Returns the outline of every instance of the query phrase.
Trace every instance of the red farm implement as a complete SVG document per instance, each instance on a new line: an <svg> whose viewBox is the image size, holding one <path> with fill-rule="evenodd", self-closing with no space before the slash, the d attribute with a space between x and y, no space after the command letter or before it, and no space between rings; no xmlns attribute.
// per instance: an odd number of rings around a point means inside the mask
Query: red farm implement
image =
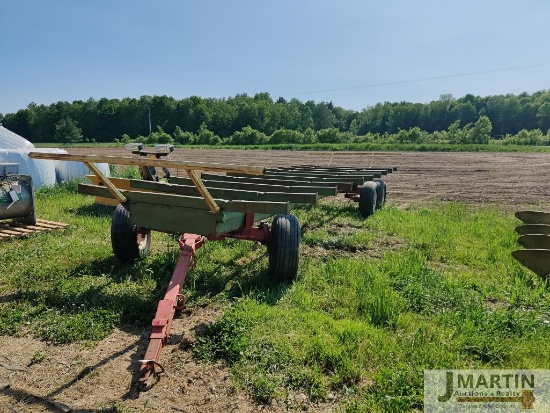
<svg viewBox="0 0 550 413"><path fill-rule="evenodd" d="M195 162L184 162L162 158L172 152L169 146L161 146L155 150L144 149L139 145L131 148L134 157L30 153L31 158L76 161L83 161L95 175L90 177L92 184L79 184L79 193L96 196L96 203L116 205L111 226L111 241L114 255L122 261L130 261L147 254L150 246L151 230L179 234L180 255L164 298L159 302L154 320L148 348L140 366L139 388L148 389L151 378L164 370L160 362L160 354L169 337L171 326L176 310L183 308L186 300L181 291L188 271L196 261L196 252L207 240L216 241L231 238L259 242L267 247L269 258L269 270L272 277L279 281L292 281L297 274L301 233L298 219L290 213L292 208L316 204L319 198L336 195L340 192L359 203L360 214L368 217L385 202L385 183L379 178L395 170L391 168L316 167L309 165L269 169L258 167ZM139 167L142 179L107 178L94 166L98 162L122 165L135 165ZM187 177L172 177L169 169L186 171ZM163 177L158 176L155 168L162 168ZM271 225L264 222L272 216Z"/></svg>

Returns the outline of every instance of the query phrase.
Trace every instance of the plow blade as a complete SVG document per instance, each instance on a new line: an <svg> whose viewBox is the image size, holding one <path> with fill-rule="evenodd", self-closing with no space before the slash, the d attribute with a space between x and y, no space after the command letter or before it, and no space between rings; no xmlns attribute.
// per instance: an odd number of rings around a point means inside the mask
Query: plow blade
<svg viewBox="0 0 550 413"><path fill-rule="evenodd" d="M550 225L550 213L538 211L519 211L515 213L515 216L525 224L541 224Z"/></svg>
<svg viewBox="0 0 550 413"><path fill-rule="evenodd" d="M534 272L541 277L547 280L550 273L550 250L544 249L526 249L524 250L517 250L512 252L512 256L522 264Z"/></svg>
<svg viewBox="0 0 550 413"><path fill-rule="evenodd" d="M528 235L535 234L546 235L550 235L550 225L540 224L528 224L526 225L522 225L515 228L516 232L521 235Z"/></svg>
<svg viewBox="0 0 550 413"><path fill-rule="evenodd" d="M543 279L548 280L550 273L550 213L539 211L518 211L514 215L525 224L515 228L515 231L519 234L518 243L524 247L524 250L517 250L512 252L512 256L523 265L535 273Z"/></svg>
<svg viewBox="0 0 550 413"><path fill-rule="evenodd" d="M543 249L550 250L550 235L532 234L529 235L524 235L518 238L518 243L522 245L525 249Z"/></svg>

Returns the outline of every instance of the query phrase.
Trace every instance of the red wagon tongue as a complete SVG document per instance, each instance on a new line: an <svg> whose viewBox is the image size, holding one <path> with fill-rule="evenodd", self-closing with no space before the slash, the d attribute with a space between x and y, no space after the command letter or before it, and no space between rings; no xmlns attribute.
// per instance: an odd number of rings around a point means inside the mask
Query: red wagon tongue
<svg viewBox="0 0 550 413"><path fill-rule="evenodd" d="M194 234L185 234L179 238L180 254L174 271L164 298L159 302L155 317L152 322L152 329L149 344L143 360L140 360L141 364L138 385L141 390L148 390L151 386L151 380L155 377L164 372L164 368L160 363L160 358L163 347L165 346L169 339L175 311L184 307L186 299L181 293L182 288L188 271L195 265L196 258L195 251L204 244L205 238L202 236Z"/></svg>

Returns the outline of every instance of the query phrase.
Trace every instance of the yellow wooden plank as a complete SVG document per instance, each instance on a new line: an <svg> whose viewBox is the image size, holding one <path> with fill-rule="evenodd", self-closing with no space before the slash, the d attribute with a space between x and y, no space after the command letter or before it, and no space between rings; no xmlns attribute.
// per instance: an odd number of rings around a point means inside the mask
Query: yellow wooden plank
<svg viewBox="0 0 550 413"><path fill-rule="evenodd" d="M58 229L59 227L50 224L42 223L37 222L36 226L33 227L37 227L36 228L41 230L46 229Z"/></svg>
<svg viewBox="0 0 550 413"><path fill-rule="evenodd" d="M126 198L106 176L100 171L94 163L90 162L83 162L98 178L107 188L112 195L122 204L126 202Z"/></svg>
<svg viewBox="0 0 550 413"><path fill-rule="evenodd" d="M20 226L16 224L11 224L10 223L9 228L20 232L27 233L32 233L33 231L24 227Z"/></svg>
<svg viewBox="0 0 550 413"><path fill-rule="evenodd" d="M131 190L130 185L130 180L125 178L119 178L109 177L110 182L114 184L118 189L127 190ZM86 178L94 185L103 185L103 184L99 178L95 175L86 175Z"/></svg>
<svg viewBox="0 0 550 413"><path fill-rule="evenodd" d="M60 227L64 228L68 227L68 224L64 223L57 222L55 221L51 221L42 219L38 219L37 221L38 223L42 223L54 225L58 227Z"/></svg>
<svg viewBox="0 0 550 413"><path fill-rule="evenodd" d="M87 163L106 163L124 165L151 166L156 167L164 167L188 170L213 171L232 173L242 173L254 175L263 175L265 167L201 162L188 162L166 159L151 159L144 157L125 157L115 156L93 155L58 154L54 153L30 152L29 157L36 159L44 159L70 161L79 161Z"/></svg>
<svg viewBox="0 0 550 413"><path fill-rule="evenodd" d="M121 190L131 190L130 185L130 180L123 178L116 178L110 177L109 179L112 184L117 188ZM115 206L119 205L119 201L115 199L96 196L95 199L95 203L100 205ZM99 178L95 175L86 175L86 178L94 185L102 186L104 185Z"/></svg>
<svg viewBox="0 0 550 413"><path fill-rule="evenodd" d="M195 170L186 170L188 175L195 185L202 196L206 202L210 210L215 214L216 214L220 211L220 207L219 207L198 175Z"/></svg>
<svg viewBox="0 0 550 413"><path fill-rule="evenodd" d="M23 233L14 231L8 229L2 228L1 230L0 228L0 233L13 236L14 235L20 235Z"/></svg>
<svg viewBox="0 0 550 413"><path fill-rule="evenodd" d="M25 224L14 221L6 221L0 222L0 239L1 241L25 237L31 234L37 234L49 232L56 230L65 229L68 225L68 224L45 220L37 220L37 225Z"/></svg>

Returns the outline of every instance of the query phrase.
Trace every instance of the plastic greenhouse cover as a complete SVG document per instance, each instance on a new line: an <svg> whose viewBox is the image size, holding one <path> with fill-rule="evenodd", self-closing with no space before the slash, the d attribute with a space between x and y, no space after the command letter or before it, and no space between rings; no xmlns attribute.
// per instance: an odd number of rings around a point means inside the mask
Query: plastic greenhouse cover
<svg viewBox="0 0 550 413"><path fill-rule="evenodd" d="M29 141L17 134L7 129L0 124L0 149L33 149L34 145Z"/></svg>
<svg viewBox="0 0 550 413"><path fill-rule="evenodd" d="M0 163L15 163L19 164L19 173L23 175L31 175L34 189L43 186L52 186L58 183L86 175L91 171L82 163L78 162L68 162L62 161L33 159L28 156L29 151L66 154L67 150L56 148L35 148L33 144L24 138L0 125ZM108 164L96 164L103 174L110 176Z"/></svg>
<svg viewBox="0 0 550 413"><path fill-rule="evenodd" d="M43 186L52 186L63 181L67 181L91 173L83 163L77 162L70 162L50 160L33 159L28 156L29 149L15 149L11 150L5 149L0 149L0 163L15 163L19 164L19 173L23 175L31 175L34 189ZM31 151L40 152L55 153L66 154L67 150L56 148L35 148ZM109 167L107 163L96 164L100 170L107 176L110 176Z"/></svg>

